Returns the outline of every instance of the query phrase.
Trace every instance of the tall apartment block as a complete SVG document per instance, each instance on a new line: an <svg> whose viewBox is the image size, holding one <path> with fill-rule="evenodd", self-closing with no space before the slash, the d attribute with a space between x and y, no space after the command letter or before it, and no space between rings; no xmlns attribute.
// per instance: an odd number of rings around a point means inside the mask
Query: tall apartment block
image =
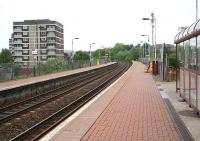
<svg viewBox="0 0 200 141"><path fill-rule="evenodd" d="M64 42L63 25L60 23L56 21L52 21L48 19L44 19L40 20L25 20L21 22L13 22L13 32L11 36L11 39L9 39L9 45L16 64L17 63L18 63L22 65L22 67L31 67L35 66L40 63L45 62L46 62L48 58L57 57L55 56L60 56L64 57Z"/></svg>

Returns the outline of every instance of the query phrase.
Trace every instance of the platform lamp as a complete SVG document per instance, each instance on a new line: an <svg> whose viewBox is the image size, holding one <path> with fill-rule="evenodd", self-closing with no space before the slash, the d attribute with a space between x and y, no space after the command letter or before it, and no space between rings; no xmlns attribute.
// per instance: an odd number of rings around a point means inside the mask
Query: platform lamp
<svg viewBox="0 0 200 141"><path fill-rule="evenodd" d="M144 51L143 47L144 41L140 41L141 47L140 58L143 63L144 52L143 49Z"/></svg>
<svg viewBox="0 0 200 141"><path fill-rule="evenodd" d="M146 34L140 35L144 37L144 36L148 37L148 42L147 46L149 54L148 60L150 61L150 46L148 46L149 42L149 35L146 35L144 35Z"/></svg>
<svg viewBox="0 0 200 141"><path fill-rule="evenodd" d="M152 29L152 44L153 48L155 48L154 56L155 55L154 57L156 61L157 56L156 55L156 19L153 12L151 14L151 18L144 18L141 20L150 20L151 21Z"/></svg>
<svg viewBox="0 0 200 141"><path fill-rule="evenodd" d="M90 46L90 67L92 63L92 56L91 51L92 45L96 44L95 43L91 43Z"/></svg>
<svg viewBox="0 0 200 141"><path fill-rule="evenodd" d="M74 59L73 56L74 58L73 51L73 44L74 40L78 40L80 38L72 38L72 49L71 58L72 68L72 70L74 66L73 65Z"/></svg>

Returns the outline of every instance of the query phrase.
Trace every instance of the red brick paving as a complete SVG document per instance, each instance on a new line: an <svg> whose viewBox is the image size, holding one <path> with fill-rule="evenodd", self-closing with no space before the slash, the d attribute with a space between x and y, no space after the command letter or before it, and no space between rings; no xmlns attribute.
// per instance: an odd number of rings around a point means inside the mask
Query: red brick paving
<svg viewBox="0 0 200 141"><path fill-rule="evenodd" d="M178 141L180 140L173 123L161 97L157 89L154 81L151 75L144 73L145 66L137 61L134 65L135 69L134 68L131 76L127 80L126 84L123 86L107 108L104 111L89 130L81 140L84 141L146 141Z"/></svg>

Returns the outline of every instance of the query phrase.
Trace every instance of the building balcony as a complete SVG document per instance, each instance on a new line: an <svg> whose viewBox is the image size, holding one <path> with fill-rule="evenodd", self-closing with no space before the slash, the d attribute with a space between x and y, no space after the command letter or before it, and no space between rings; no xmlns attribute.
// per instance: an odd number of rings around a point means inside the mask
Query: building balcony
<svg viewBox="0 0 200 141"><path fill-rule="evenodd" d="M17 44L22 44L22 41L15 41L12 43Z"/></svg>
<svg viewBox="0 0 200 141"><path fill-rule="evenodd" d="M14 50L22 50L22 47L14 47Z"/></svg>
<svg viewBox="0 0 200 141"><path fill-rule="evenodd" d="M57 54L53 51L49 51L47 55L52 56L52 55L56 55Z"/></svg>
<svg viewBox="0 0 200 141"><path fill-rule="evenodd" d="M15 58L15 60L13 61L18 62L22 62L22 58Z"/></svg>
<svg viewBox="0 0 200 141"><path fill-rule="evenodd" d="M55 37L57 36L53 33L49 33L48 35L47 33L47 37Z"/></svg>
<svg viewBox="0 0 200 141"><path fill-rule="evenodd" d="M16 32L22 32L22 28L14 28L13 31Z"/></svg>
<svg viewBox="0 0 200 141"><path fill-rule="evenodd" d="M14 56L22 56L22 52L14 52Z"/></svg>
<svg viewBox="0 0 200 141"><path fill-rule="evenodd" d="M48 40L47 43L55 43L57 41L53 40Z"/></svg>
<svg viewBox="0 0 200 141"><path fill-rule="evenodd" d="M22 38L22 35L14 35L14 38Z"/></svg>
<svg viewBox="0 0 200 141"><path fill-rule="evenodd" d="M28 26L23 26L23 30L28 30Z"/></svg>
<svg viewBox="0 0 200 141"><path fill-rule="evenodd" d="M46 48L51 49L55 49L57 47L54 45L50 45Z"/></svg>
<svg viewBox="0 0 200 141"><path fill-rule="evenodd" d="M55 28L51 27L47 28L47 31L55 31Z"/></svg>

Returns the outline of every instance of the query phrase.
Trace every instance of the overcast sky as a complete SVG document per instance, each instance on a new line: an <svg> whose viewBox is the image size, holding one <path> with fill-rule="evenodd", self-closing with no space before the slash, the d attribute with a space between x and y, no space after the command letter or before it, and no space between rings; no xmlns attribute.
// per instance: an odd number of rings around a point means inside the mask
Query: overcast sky
<svg viewBox="0 0 200 141"><path fill-rule="evenodd" d="M81 39L74 41L74 50L89 50L89 44L93 42L97 43L93 46L93 50L97 49L103 46L107 47L111 47L118 42L126 44L137 44L142 40L147 41L147 38L139 36L142 34L147 34L151 35L151 26L150 21L142 21L143 17L150 17L151 12L155 13L157 24L157 43L173 43L175 35L177 34L179 26L187 26L195 22L195 4L196 0L0 0L0 48L8 48L9 44L8 41L12 32L13 21L19 21L35 19L45 19L56 20L64 25L64 44L66 50L71 50L71 39L78 36Z"/></svg>

